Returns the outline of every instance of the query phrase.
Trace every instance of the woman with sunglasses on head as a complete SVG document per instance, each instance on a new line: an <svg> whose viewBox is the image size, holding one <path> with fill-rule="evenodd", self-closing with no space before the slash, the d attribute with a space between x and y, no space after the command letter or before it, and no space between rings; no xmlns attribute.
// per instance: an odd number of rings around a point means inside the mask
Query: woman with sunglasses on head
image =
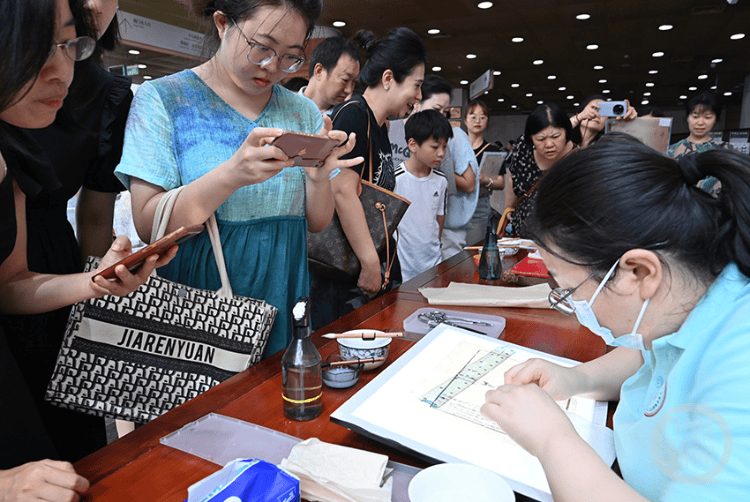
<svg viewBox="0 0 750 502"><path fill-rule="evenodd" d="M0 51L4 55L0 69L0 203L0 311L23 313L43 312L105 294L128 294L144 282L157 264L165 264L173 254L150 258L138 274L130 274L124 266L117 267L117 280L92 279L93 273L62 275L42 274L29 271L26 259L26 195L56 187L58 181L53 172L36 168L35 164L26 162L30 153L17 135L17 128L40 128L51 124L61 106L73 77L74 60L82 60L91 55L96 42L76 32L85 16L80 0L3 0L0 4ZM36 498L48 500L72 500L88 488L88 482L76 474L69 463L45 460L13 466L36 459L57 456L17 366L5 343L5 334L0 330L0 467L0 474L0 497L4 500L26 500ZM107 266L129 254L130 244L126 238L118 238L104 258L103 265Z"/></svg>
<svg viewBox="0 0 750 502"><path fill-rule="evenodd" d="M126 120L132 96L129 77L112 75L102 67L98 57L102 47L102 41L91 56L75 63L74 77L62 107L56 114L54 123L41 129L27 129L6 125L25 149L35 153L22 156L26 169L54 172L60 186L26 196L26 251L29 270L48 274L71 274L83 271L86 256L102 256L113 242L113 215L116 196L124 188L114 175L114 168L119 161ZM8 335L8 345L16 360L33 395L45 426L60 457L75 461L106 445L107 439L104 419L61 408L44 401L45 392L55 365L70 313L70 306L50 311L26 315L0 314L0 324ZM78 25L78 34L93 28L84 25L91 13L96 13L96 29L90 34L92 39L117 26L115 18L117 0L85 0L83 9L73 13ZM77 214L75 230L68 221L68 205L71 198ZM79 55L71 53L78 59L94 48L90 40Z"/></svg>
<svg viewBox="0 0 750 502"><path fill-rule="evenodd" d="M750 214L750 158L735 152L716 150L672 160L625 135L613 134L561 161L540 183L536 208L529 223L530 234L539 245L545 264L560 286L549 295L552 307L566 314L575 314L581 323L616 349L595 360L569 369L536 359L511 368L505 375L505 385L487 393L482 413L498 422L510 436L541 461L555 500L657 500L666 502L702 500L745 500L750 489L750 430L747 426L750 409L746 386L750 378ZM615 446L622 479L613 472L578 434L556 401L580 394L604 401L620 400L614 418ZM717 198L696 187L697 181L711 175L717 177L725 188Z"/></svg>
<svg viewBox="0 0 750 502"><path fill-rule="evenodd" d="M279 309L265 354L270 355L286 347L291 337L289 314L298 297L308 296L309 280L306 252L306 231L319 232L328 226L334 210L328 174L335 168L357 164L361 159L339 161L339 157L350 150L354 142L334 150L322 168L294 167L294 162L280 148L268 144L285 130L328 134L330 127L313 102L278 85L285 76L298 70L305 62L303 47L322 9L322 0L206 0L189 2L195 13L211 22L206 40L211 59L195 68L143 84L136 93L126 129L124 153L116 172L132 194L133 218L138 234L145 240L149 238L156 206L167 191L185 186L176 201L167 232L182 226L203 223L215 212L233 294L265 300ZM185 242L171 266L159 271L161 276L196 288L217 290L221 284L207 233ZM342 143L348 138L339 131L329 136Z"/></svg>
<svg viewBox="0 0 750 502"><path fill-rule="evenodd" d="M401 27L392 30L380 40L369 30L360 30L354 40L366 51L367 59L358 77L359 86L364 89L363 93L340 105L333 112L334 128L356 134L356 144L346 158L357 156L362 160L353 164L353 169L343 169L331 182L337 213L346 237L361 265L361 272L357 278L333 279L312 273L311 292L311 317L314 329L324 326L361 306L382 292L389 291L401 284L401 272L395 250L395 240L379 254L371 238L358 190L361 178L392 191L395 186L395 172L386 122L389 117L404 118L421 99L421 89L427 56L423 41L413 30Z"/></svg>

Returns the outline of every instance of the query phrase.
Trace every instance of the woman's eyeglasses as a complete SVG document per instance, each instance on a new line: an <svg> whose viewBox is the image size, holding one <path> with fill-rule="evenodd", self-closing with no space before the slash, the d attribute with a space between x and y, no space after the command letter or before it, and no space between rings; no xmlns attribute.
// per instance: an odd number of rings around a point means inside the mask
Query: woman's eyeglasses
<svg viewBox="0 0 750 502"><path fill-rule="evenodd" d="M556 288L549 292L548 299L552 308L566 315L572 315L575 311L575 305L570 300L571 295L590 279L595 275L593 273L587 277L587 278L574 288L569 289Z"/></svg>
<svg viewBox="0 0 750 502"><path fill-rule="evenodd" d="M286 73L293 73L300 69L306 61L305 57L288 54L278 56L277 52L273 49L257 42L249 40L238 26L234 20L232 21L250 48L247 54L248 61L259 66L265 66L275 59L279 59L279 68Z"/></svg>
<svg viewBox="0 0 750 502"><path fill-rule="evenodd" d="M82 61L90 57L94 53L96 46L96 42L93 38L86 36L82 36L66 41L66 42L53 44L53 49L50 55L50 59L54 56L56 48L61 48L68 57L74 61Z"/></svg>

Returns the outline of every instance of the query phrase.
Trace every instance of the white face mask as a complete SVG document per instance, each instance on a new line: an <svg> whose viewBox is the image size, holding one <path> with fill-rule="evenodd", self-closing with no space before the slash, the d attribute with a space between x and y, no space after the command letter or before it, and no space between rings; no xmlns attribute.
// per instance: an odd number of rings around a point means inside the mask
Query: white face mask
<svg viewBox="0 0 750 502"><path fill-rule="evenodd" d="M649 298L644 303L631 333L616 338L609 329L600 325L592 308L594 301L608 280L614 272L619 263L619 259L607 273L589 301L583 300L575 300L569 297L568 300L574 307L576 316L581 324L603 339L607 345L617 347L625 347L644 351L646 350L642 334L636 333L649 303Z"/></svg>

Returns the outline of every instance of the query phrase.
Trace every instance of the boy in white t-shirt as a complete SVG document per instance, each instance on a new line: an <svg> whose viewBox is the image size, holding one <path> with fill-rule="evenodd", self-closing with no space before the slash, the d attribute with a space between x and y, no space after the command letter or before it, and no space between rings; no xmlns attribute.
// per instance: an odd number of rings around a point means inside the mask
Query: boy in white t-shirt
<svg viewBox="0 0 750 502"><path fill-rule="evenodd" d="M441 260L440 240L445 217L447 182L444 174L436 169L445 155L448 139L454 135L446 116L436 110L430 109L411 115L405 125L405 135L411 155L407 160L399 165L395 171L396 181L394 192L412 202L398 226L398 254L404 282L438 264Z"/></svg>

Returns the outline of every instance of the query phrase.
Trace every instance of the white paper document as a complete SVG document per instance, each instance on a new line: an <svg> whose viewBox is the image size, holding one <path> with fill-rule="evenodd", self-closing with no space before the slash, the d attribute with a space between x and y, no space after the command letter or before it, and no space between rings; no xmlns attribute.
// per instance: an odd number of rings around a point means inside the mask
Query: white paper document
<svg viewBox="0 0 750 502"><path fill-rule="evenodd" d="M404 446L416 452L441 461L470 463L486 468L504 476L514 490L539 500L552 500L549 486L539 461L514 442L494 421L487 420L479 413L486 391L503 384L505 372L513 366L534 357L541 357L566 366L575 366L577 362L553 356L498 340L472 334L452 326L439 326L331 415L334 421L351 426L366 433ZM579 433L610 466L615 458L612 430L605 427L607 403L581 398L572 398L559 404L568 414Z"/></svg>

